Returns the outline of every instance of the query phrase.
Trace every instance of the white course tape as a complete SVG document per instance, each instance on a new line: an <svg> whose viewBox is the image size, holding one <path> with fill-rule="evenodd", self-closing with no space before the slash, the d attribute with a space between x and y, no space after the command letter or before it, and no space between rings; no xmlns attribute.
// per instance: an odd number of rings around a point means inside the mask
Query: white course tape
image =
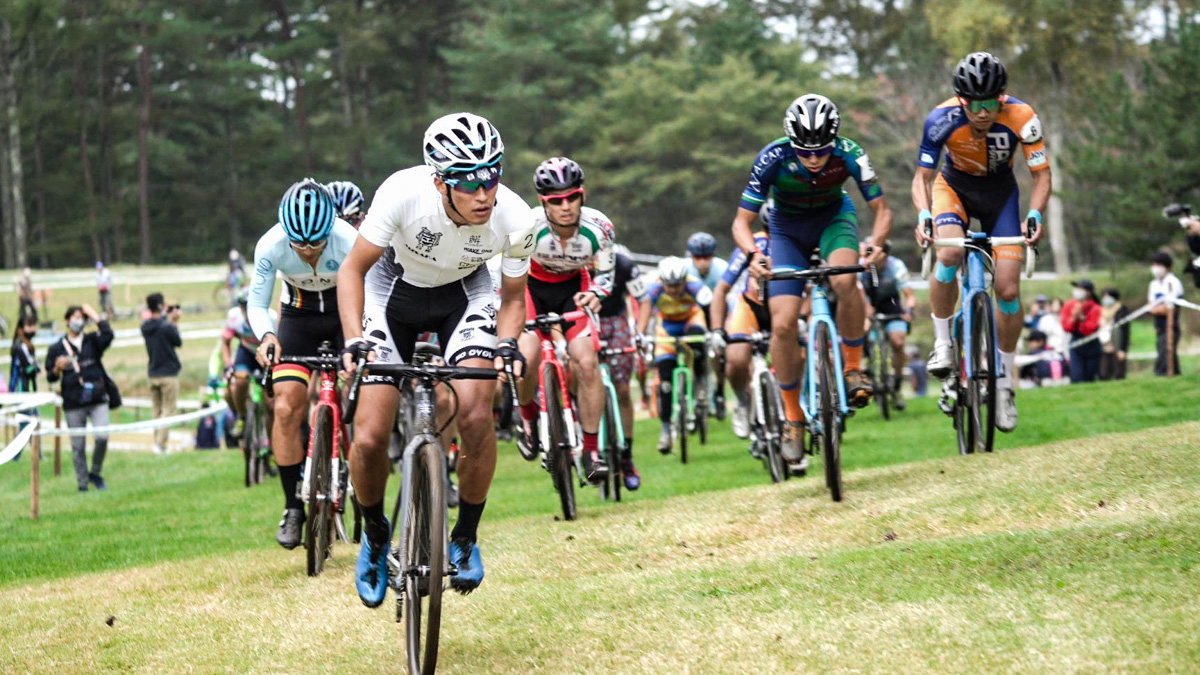
<svg viewBox="0 0 1200 675"><path fill-rule="evenodd" d="M1091 335L1071 342L1063 350L1050 349L1046 352L1035 356L1027 355L1021 355L1025 358L1019 357L1020 365L1024 365L1041 360L1047 360L1051 358L1051 352L1065 353L1084 344L1100 339L1100 332L1098 331ZM1167 301L1160 300L1156 302L1147 304L1130 313L1120 321L1114 323L1112 327L1114 329L1140 318L1157 306ZM1200 306L1182 299L1176 299L1171 303L1175 306L1200 311Z"/></svg>
<svg viewBox="0 0 1200 675"><path fill-rule="evenodd" d="M38 425L37 419L24 416L19 417L26 417L26 420L31 420L3 450L0 450L0 466L10 461L28 444Z"/></svg>
<svg viewBox="0 0 1200 675"><path fill-rule="evenodd" d="M84 427L74 428L64 427L56 429L51 427L42 429L36 433L40 436L74 436L92 434L106 434L156 429L175 425L224 412L228 407L227 403L222 400L218 405L183 414L157 419L138 422L97 427Z"/></svg>
<svg viewBox="0 0 1200 675"><path fill-rule="evenodd" d="M56 395L49 393L23 393L13 394L0 394L0 415L6 415L40 407L44 405L56 403L58 399Z"/></svg>

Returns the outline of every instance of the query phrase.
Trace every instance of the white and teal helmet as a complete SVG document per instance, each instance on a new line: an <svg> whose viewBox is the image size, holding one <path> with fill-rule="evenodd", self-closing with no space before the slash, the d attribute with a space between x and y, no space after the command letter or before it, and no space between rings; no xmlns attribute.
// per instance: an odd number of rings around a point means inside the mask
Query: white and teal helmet
<svg viewBox="0 0 1200 675"><path fill-rule="evenodd" d="M315 244L324 241L332 230L337 211L333 198L327 188L312 178L306 178L294 184L285 192L278 209L278 219L290 241L300 244Z"/></svg>
<svg viewBox="0 0 1200 675"><path fill-rule="evenodd" d="M363 210L365 199L362 191L356 184L350 181L332 181L326 186L330 192L338 211L338 215L343 218L353 216L359 213Z"/></svg>
<svg viewBox="0 0 1200 675"><path fill-rule="evenodd" d="M434 121L425 132L423 143L423 153L424 163L434 168L438 175L469 172L499 164L504 156L504 144L498 131L491 122L480 116L467 112L459 112L443 116Z"/></svg>

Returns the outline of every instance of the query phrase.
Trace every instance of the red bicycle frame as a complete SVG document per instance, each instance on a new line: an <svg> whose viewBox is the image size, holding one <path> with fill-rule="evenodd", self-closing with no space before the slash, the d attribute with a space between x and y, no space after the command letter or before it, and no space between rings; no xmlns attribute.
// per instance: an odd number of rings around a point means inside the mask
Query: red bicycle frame
<svg viewBox="0 0 1200 675"><path fill-rule="evenodd" d="M540 315L527 323L527 328L535 332L540 341L541 363L538 372L539 435L542 449L546 450L550 449L547 396L545 377L546 367L555 368L560 385L564 414L575 417L570 405L569 386L564 366L559 359L554 340L553 326L583 320L590 323L590 338L597 353L600 347L599 328L585 310L576 310L559 315ZM574 419L567 419L565 425L567 429L568 441L572 448L578 448L581 440L576 437Z"/></svg>
<svg viewBox="0 0 1200 675"><path fill-rule="evenodd" d="M326 407L330 409L333 422L332 450L330 494L328 498L332 501L335 510L340 509L343 505L339 503L343 494L339 482L341 478L338 462L342 460L340 449L346 432L342 422L342 413L336 373L321 369L318 400L310 412L310 435L307 446L302 491L302 497L307 503L312 473L313 451L316 439L315 435L317 430L316 421L317 415L321 408Z"/></svg>

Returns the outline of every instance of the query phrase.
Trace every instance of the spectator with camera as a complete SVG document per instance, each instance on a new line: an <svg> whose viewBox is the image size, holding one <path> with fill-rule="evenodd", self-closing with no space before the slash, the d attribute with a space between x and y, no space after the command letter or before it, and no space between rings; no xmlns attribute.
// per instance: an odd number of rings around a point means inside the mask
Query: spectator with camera
<svg viewBox="0 0 1200 675"><path fill-rule="evenodd" d="M1153 278L1148 286L1147 301L1154 307L1148 312L1155 317L1155 328L1157 336L1157 356L1154 369L1155 375L1179 374L1179 364L1177 352L1181 331L1177 307L1173 303L1182 297L1184 292L1182 282L1172 273L1173 257L1164 250L1152 255L1150 269Z"/></svg>
<svg viewBox="0 0 1200 675"><path fill-rule="evenodd" d="M148 295L146 301L150 316L142 324L141 328L149 358L148 375L154 420L175 415L179 389L179 376L181 364L175 350L183 344L177 327L182 312L178 305L170 305L164 309L164 297L160 292ZM166 452L169 430L166 426L154 431L154 453L161 454Z"/></svg>
<svg viewBox="0 0 1200 675"><path fill-rule="evenodd" d="M1186 231L1186 241L1190 251L1195 256L1200 256L1200 217L1193 215L1191 204L1176 204L1169 205L1163 209L1164 217L1178 220L1180 227ZM1198 257L1185 267L1184 272L1190 271L1195 285L1200 289L1200 257Z"/></svg>
<svg viewBox="0 0 1200 675"><path fill-rule="evenodd" d="M69 428L86 428L90 420L92 427L103 427L109 424L109 409L120 405L119 393L103 367L101 357L113 340L114 334L109 324L90 305L68 307L64 318L67 322L67 334L48 348L45 364L47 379L51 384L61 381L62 408ZM95 434L91 471L87 471L86 435L75 435L71 437L73 460L79 492L86 492L90 481L99 491L107 489L101 473L107 447L107 434ZM98 323L98 330L84 334L88 320Z"/></svg>

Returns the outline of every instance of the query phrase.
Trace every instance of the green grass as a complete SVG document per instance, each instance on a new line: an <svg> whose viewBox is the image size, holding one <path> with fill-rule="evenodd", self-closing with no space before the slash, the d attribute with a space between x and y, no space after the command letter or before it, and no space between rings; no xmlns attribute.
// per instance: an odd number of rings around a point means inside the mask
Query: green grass
<svg viewBox="0 0 1200 675"><path fill-rule="evenodd" d="M50 461L43 462L42 517L37 523L28 521L28 459L0 467L0 509L13 516L0 525L0 586L236 551L273 548L272 532L282 498L275 482L249 490L241 486L241 453L220 451L161 456L138 452L111 452L104 472L112 488L107 493L76 493L68 444L63 456L64 475L54 479ZM1021 426L1017 434L996 436L1000 450L1170 424L1200 417L1192 397L1200 378L1192 375L1169 382L1153 379L1023 392L1020 396ZM764 469L747 455L744 442L735 438L726 424L714 423L709 446L698 446L693 438L690 463L684 467L674 455L665 457L654 451L658 422L644 421L637 424L635 451L646 486L636 493L624 493L628 503L664 500L678 496L758 485L770 481ZM851 419L842 452L846 471L956 455L956 443L949 419L936 410L932 399L913 400L910 410L885 423L872 407ZM520 458L511 444L501 444L498 470L485 517L485 528L503 519L537 517L551 523L559 505L547 473ZM593 490L580 491L580 518L586 522L608 518L614 506L599 503ZM60 554L63 541L73 542L69 560Z"/></svg>

